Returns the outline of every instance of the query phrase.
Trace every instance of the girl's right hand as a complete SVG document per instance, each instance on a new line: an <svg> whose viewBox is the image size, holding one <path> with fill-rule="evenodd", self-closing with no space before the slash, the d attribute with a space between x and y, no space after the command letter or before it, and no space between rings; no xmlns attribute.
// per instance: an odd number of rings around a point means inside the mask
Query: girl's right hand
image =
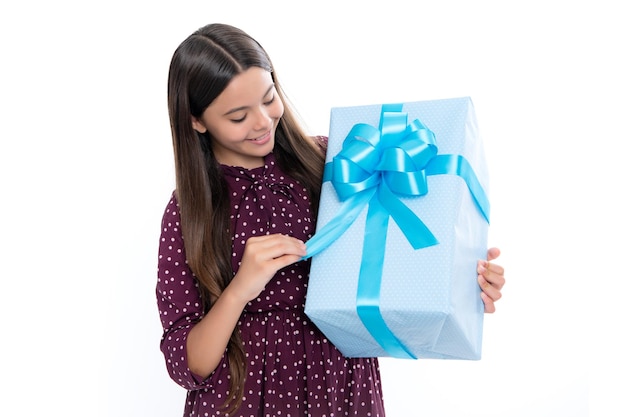
<svg viewBox="0 0 626 417"><path fill-rule="evenodd" d="M245 302L255 299L262 291L278 270L299 260L306 255L306 245L300 240L283 234L274 234L270 235L250 237L246 243L240 267L229 285L229 291Z"/></svg>

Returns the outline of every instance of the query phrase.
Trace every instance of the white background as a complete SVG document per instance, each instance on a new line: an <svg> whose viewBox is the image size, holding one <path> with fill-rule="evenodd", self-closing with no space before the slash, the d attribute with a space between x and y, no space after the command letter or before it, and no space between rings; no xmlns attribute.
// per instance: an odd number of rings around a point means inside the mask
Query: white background
<svg viewBox="0 0 626 417"><path fill-rule="evenodd" d="M166 102L167 69L175 47L195 29L209 22L234 23L258 39L270 53L283 84L313 134L327 134L330 107L472 96L489 161L492 211L490 244L501 248L508 281L496 314L485 317L483 359L478 362L381 359L388 417L431 417L624 416L623 329L615 321L624 317L618 284L626 277L621 262L624 245L622 150L625 112L624 13L616 1L439 1L428 4L405 1L130 1L4 1L0 7L0 202L1 361L0 416L180 416L185 392L168 378L159 348L160 326L154 293L160 217L175 183Z"/></svg>

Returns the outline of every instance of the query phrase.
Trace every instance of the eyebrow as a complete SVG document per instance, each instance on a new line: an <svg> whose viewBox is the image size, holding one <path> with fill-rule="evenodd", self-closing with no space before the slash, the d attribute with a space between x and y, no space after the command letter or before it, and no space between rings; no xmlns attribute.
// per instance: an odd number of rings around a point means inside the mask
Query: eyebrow
<svg viewBox="0 0 626 417"><path fill-rule="evenodd" d="M230 115L230 114L247 109L250 106L243 106L235 108L234 108L224 113L224 116ZM263 96L264 97L268 95L271 90L276 86L274 85L276 84L272 83Z"/></svg>

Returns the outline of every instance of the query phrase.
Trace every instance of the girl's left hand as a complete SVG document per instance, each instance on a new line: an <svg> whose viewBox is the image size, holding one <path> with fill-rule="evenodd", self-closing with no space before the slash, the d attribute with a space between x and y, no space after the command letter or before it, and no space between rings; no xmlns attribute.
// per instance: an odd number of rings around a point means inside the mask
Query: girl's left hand
<svg viewBox="0 0 626 417"><path fill-rule="evenodd" d="M491 313L495 312L495 302L499 300L502 296L501 291L505 283L504 272L504 268L501 266L490 262L500 256L500 250L494 247L488 250L486 260L479 260L477 269L478 275L478 283L482 291L481 295L484 305L484 309L485 313Z"/></svg>

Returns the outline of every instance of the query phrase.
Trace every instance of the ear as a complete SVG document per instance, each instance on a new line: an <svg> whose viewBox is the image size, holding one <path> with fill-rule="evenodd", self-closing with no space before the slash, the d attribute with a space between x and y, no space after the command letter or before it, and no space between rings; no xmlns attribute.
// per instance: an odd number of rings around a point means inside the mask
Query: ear
<svg viewBox="0 0 626 417"><path fill-rule="evenodd" d="M202 121L197 118L193 116L191 116L191 120L193 129L202 134L206 132L207 130Z"/></svg>

